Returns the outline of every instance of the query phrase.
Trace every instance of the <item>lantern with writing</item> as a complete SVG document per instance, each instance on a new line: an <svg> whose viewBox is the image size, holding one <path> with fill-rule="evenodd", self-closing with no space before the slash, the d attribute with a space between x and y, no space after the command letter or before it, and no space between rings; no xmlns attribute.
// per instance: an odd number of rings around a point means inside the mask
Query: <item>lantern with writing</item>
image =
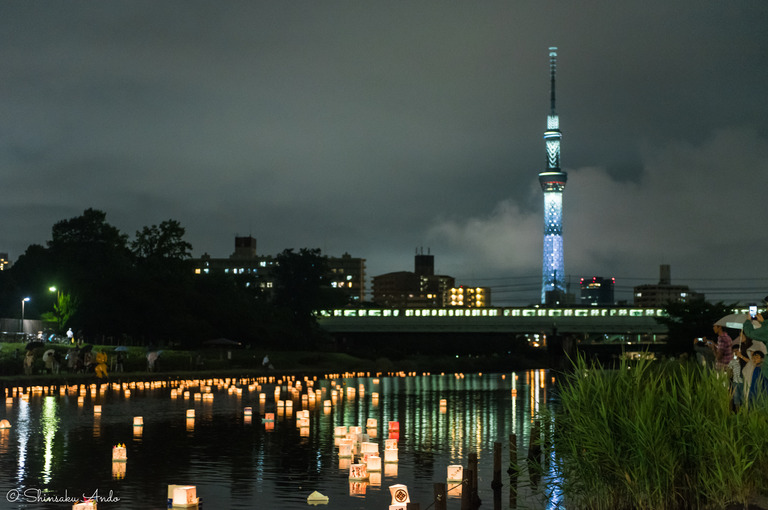
<svg viewBox="0 0 768 510"><path fill-rule="evenodd" d="M174 507L179 506L192 506L197 505L199 500L196 495L196 486L176 486L173 491L173 496L172 503Z"/></svg>
<svg viewBox="0 0 768 510"><path fill-rule="evenodd" d="M368 476L366 464L361 464L350 464L349 479L352 480L367 480Z"/></svg>
<svg viewBox="0 0 768 510"><path fill-rule="evenodd" d="M463 479L463 467L460 465L449 465L447 468L447 481L457 483L455 482L461 483Z"/></svg>

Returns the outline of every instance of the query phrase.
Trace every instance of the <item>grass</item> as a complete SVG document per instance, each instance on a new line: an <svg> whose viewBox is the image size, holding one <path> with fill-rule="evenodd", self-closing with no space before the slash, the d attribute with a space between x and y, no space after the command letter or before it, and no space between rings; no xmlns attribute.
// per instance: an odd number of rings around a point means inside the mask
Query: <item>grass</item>
<svg viewBox="0 0 768 510"><path fill-rule="evenodd" d="M578 359L573 372L559 388L560 408L554 415L553 456L560 472L559 487L568 508L610 509L690 509L723 508L734 502L745 505L768 485L768 427L766 398L735 413L729 407L730 395L723 376L690 363L642 360L636 363L622 362L618 370L607 370Z"/></svg>

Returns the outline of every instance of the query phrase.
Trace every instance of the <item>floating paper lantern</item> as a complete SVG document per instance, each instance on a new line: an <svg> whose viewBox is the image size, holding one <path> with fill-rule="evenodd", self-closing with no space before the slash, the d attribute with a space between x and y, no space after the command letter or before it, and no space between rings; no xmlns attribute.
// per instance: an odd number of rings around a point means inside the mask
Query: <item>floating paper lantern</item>
<svg viewBox="0 0 768 510"><path fill-rule="evenodd" d="M9 429L11 428L11 424L10 423L7 419L2 419L4 420L0 420L0 429Z"/></svg>
<svg viewBox="0 0 768 510"><path fill-rule="evenodd" d="M125 444L120 443L114 446L112 452L112 462L125 462L127 459L127 452Z"/></svg>
<svg viewBox="0 0 768 510"><path fill-rule="evenodd" d="M399 432L400 428L400 426L399 421L389 421L388 424L388 430L391 432Z"/></svg>
<svg viewBox="0 0 768 510"><path fill-rule="evenodd" d="M376 428L377 426L377 419L373 418L368 418L366 422L366 428Z"/></svg>
<svg viewBox="0 0 768 510"><path fill-rule="evenodd" d="M447 468L447 482L462 482L463 478L463 467L460 465L449 465Z"/></svg>
<svg viewBox="0 0 768 510"><path fill-rule="evenodd" d="M187 409L186 412L186 417L189 418L195 418L195 409Z"/></svg>
<svg viewBox="0 0 768 510"><path fill-rule="evenodd" d="M252 408L250 407L245 407L244 410L244 416L250 417L251 415L252 417Z"/></svg>
<svg viewBox="0 0 768 510"><path fill-rule="evenodd" d="M135 418L134 416L133 425L135 427L142 427L143 425L143 417L141 416L136 416Z"/></svg>
<svg viewBox="0 0 768 510"><path fill-rule="evenodd" d="M366 453L378 453L379 449L377 443L369 442L362 442L361 447L361 453L365 454Z"/></svg>
<svg viewBox="0 0 768 510"><path fill-rule="evenodd" d="M357 464L350 464L349 477L350 480L367 480L368 476L366 464L357 463Z"/></svg>
<svg viewBox="0 0 768 510"><path fill-rule="evenodd" d="M389 487L392 499L391 501L391 505L401 505L396 508L405 508L410 501L408 490L406 485L402 484L396 484Z"/></svg>
<svg viewBox="0 0 768 510"><path fill-rule="evenodd" d="M334 429L334 436L339 437L341 437L346 436L347 432L347 427L345 426L336 426Z"/></svg>
<svg viewBox="0 0 768 510"><path fill-rule="evenodd" d="M77 404L80 406L82 406L84 403L84 396L79 396L77 400Z"/></svg>
<svg viewBox="0 0 768 510"><path fill-rule="evenodd" d="M196 495L196 486L176 486L173 491L173 497L172 502L173 506L188 506L197 505L199 500Z"/></svg>
<svg viewBox="0 0 768 510"><path fill-rule="evenodd" d="M102 410L102 406L100 405L94 405L94 409L93 407L94 413L96 415L101 414Z"/></svg>
<svg viewBox="0 0 768 510"><path fill-rule="evenodd" d="M377 455L371 455L367 457L366 462L367 471L372 472L380 472L382 468L382 459Z"/></svg>
<svg viewBox="0 0 768 510"><path fill-rule="evenodd" d="M353 453L353 441L344 439L339 445L339 458L348 458L352 457Z"/></svg>
<svg viewBox="0 0 768 510"><path fill-rule="evenodd" d="M6 405L10 406L11 405L13 404L13 397L7 397L6 400Z"/></svg>

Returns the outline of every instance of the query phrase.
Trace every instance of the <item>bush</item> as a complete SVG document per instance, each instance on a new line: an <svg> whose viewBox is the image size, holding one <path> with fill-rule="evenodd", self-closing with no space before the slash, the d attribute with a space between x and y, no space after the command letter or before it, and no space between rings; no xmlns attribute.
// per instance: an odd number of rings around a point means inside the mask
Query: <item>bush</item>
<svg viewBox="0 0 768 510"><path fill-rule="evenodd" d="M704 370L691 363L641 361L634 363L624 361L616 371L588 365L583 359L578 359L574 370L558 390L561 405L554 415L554 439L552 455L560 472L558 486L569 508L630 509L722 508L734 501L744 504L768 483L768 427L766 398L748 408L744 405L736 414L729 408L730 394L723 375L711 370Z"/></svg>

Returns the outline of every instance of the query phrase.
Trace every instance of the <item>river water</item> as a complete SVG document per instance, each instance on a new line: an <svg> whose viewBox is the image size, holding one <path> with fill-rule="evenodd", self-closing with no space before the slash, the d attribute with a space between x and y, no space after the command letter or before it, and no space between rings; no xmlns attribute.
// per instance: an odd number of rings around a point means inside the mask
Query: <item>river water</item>
<svg viewBox="0 0 768 510"><path fill-rule="evenodd" d="M10 390L0 411L0 419L8 419L12 428L0 431L0 508L47 510L71 509L75 500L96 495L99 509L166 509L169 484L193 485L206 510L267 508L272 509L307 509L307 497L315 490L330 498L322 508L344 510L387 509L391 503L390 485L406 484L411 502L418 502L424 510L433 503L433 484L446 481L448 465L467 465L469 453L478 453L478 485L482 508L557 508L543 481L531 482L524 461L537 412L552 404L555 376L543 370L502 374L443 374L376 377L352 375L303 380L257 379L186 381L187 399L174 382L151 384L56 387ZM349 480L349 458L340 457L339 427L359 426L383 452L386 437L398 438L398 463L383 463L382 471L361 482ZM511 434L516 436L517 457L523 470L514 488L507 473ZM502 443L502 488L496 491L492 489L494 442ZM449 492L448 509L459 509L461 505L460 485ZM127 461L112 462L113 446L125 444ZM300 427L302 409L308 410L308 426ZM276 388L281 401L293 401L293 410L276 402ZM266 413L274 413L274 422L263 422ZM135 417L142 417L143 427L134 426ZM390 422L396 422L400 432L390 431ZM301 397L311 393L318 397L313 401ZM194 410L194 419L187 418L188 410Z"/></svg>

